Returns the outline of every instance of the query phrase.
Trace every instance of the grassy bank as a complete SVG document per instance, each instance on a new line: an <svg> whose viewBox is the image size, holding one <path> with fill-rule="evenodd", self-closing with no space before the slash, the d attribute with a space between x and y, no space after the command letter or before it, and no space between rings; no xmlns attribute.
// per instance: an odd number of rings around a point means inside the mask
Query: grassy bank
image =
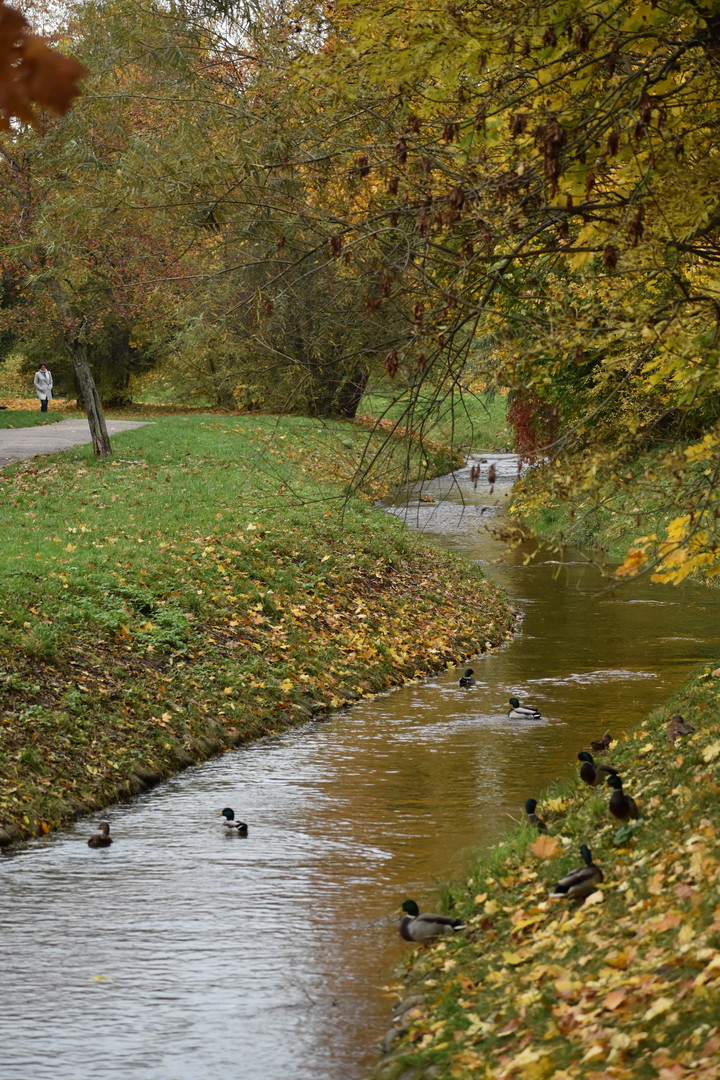
<svg viewBox="0 0 720 1080"><path fill-rule="evenodd" d="M361 426L292 418L220 416L172 417L114 438L115 457L96 462L86 446L0 471L4 520L0 620L0 826L13 837L35 835L87 811L139 791L193 761L444 666L506 639L513 619L505 601L476 568L428 548L392 518L343 492L369 434ZM403 448L385 444L382 472L386 483L408 466ZM448 455L438 450L422 468L435 473L449 467Z"/></svg>
<svg viewBox="0 0 720 1080"><path fill-rule="evenodd" d="M662 709L654 711L636 731L618 732L609 754L640 806L641 820L622 827L608 814L609 788L593 789L576 779L558 785L539 803L538 812L550 825L545 838L525 824L468 868L467 878L446 896L448 908L466 920L467 932L412 955L398 1010L397 1037L373 1078L472 1080L668 1080L716 1077L720 1038L720 899L720 838L716 830L720 752L720 669L707 669ZM547 898L558 879L583 863L577 850L586 843L605 880L583 904ZM697 732L673 745L664 734L668 718L676 710L695 725Z"/></svg>
<svg viewBox="0 0 720 1080"><path fill-rule="evenodd" d="M464 392L462 397L458 394L437 399L432 394L421 394L413 398L393 387L385 393L379 392L368 394L362 399L358 410L359 414L399 423L410 430L421 433L424 438L467 449L493 449L497 451L511 451L514 446L513 434L507 422L507 398L500 394L487 394Z"/></svg>

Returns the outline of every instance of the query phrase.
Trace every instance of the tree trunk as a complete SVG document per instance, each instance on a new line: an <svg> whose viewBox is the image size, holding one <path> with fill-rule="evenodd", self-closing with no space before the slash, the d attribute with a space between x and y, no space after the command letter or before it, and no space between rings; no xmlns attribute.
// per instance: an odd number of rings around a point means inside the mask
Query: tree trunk
<svg viewBox="0 0 720 1080"><path fill-rule="evenodd" d="M98 457L112 455L112 450L100 398L91 372L84 355L85 350L83 345L78 341L74 341L71 346L73 367L83 401L89 424L94 454Z"/></svg>

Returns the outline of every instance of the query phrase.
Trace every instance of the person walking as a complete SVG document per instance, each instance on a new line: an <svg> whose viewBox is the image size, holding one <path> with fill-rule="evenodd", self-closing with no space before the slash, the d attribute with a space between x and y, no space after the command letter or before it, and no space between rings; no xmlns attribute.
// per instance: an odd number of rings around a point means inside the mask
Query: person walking
<svg viewBox="0 0 720 1080"><path fill-rule="evenodd" d="M44 362L40 364L34 378L34 384L37 395L40 401L40 408L41 412L48 412L48 403L52 398L53 379L51 374Z"/></svg>

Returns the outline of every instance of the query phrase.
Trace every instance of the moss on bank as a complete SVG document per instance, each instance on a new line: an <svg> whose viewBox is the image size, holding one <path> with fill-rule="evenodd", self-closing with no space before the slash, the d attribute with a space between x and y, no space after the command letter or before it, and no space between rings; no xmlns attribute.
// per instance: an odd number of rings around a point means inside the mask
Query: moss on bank
<svg viewBox="0 0 720 1080"><path fill-rule="evenodd" d="M621 733L609 752L641 809L641 821L622 827L608 815L609 788L594 790L574 779L555 786L538 806L551 831L538 843L538 833L524 825L468 868L467 878L447 896L449 908L467 921L467 934L412 954L400 995L395 1040L389 1040L389 1054L373 1073L374 1080L460 1080L483 1077L492 1080L662 1080L716 1077L720 1038L720 897L720 838L716 831L720 752L720 669L707 669L634 731ZM582 905L547 898L560 877L582 863L577 849L587 843L606 880ZM669 716L676 710L697 727L697 733L673 745L664 733Z"/></svg>
<svg viewBox="0 0 720 1080"><path fill-rule="evenodd" d="M134 794L192 762L457 661L506 640L514 613L477 568L428 547L392 518L342 491L368 433L350 423L325 426L309 420L209 416L173 418L115 438L115 458L95 462L86 447L18 465L0 473L5 518L0 623L0 838L35 836L83 813ZM405 463L388 448L384 476L391 479ZM448 463L437 449L437 460L420 467L436 472Z"/></svg>

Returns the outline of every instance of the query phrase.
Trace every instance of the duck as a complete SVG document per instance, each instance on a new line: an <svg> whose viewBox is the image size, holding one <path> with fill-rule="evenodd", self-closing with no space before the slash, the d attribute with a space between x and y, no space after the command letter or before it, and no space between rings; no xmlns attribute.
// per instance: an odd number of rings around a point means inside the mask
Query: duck
<svg viewBox="0 0 720 1080"><path fill-rule="evenodd" d="M623 792L623 785L622 780L619 775L612 775L607 778L607 784L614 789L609 802L609 811L615 818L621 821L626 821L629 819L636 819L640 816L637 804L635 800Z"/></svg>
<svg viewBox="0 0 720 1080"><path fill-rule="evenodd" d="M400 935L404 940L419 943L424 943L438 937L450 935L464 929L464 925L460 919L433 913L420 913L417 903L413 900L405 900L401 906L405 914L400 921L399 930Z"/></svg>
<svg viewBox="0 0 720 1080"><path fill-rule="evenodd" d="M100 822L99 828L99 832L90 837L87 842L89 847L94 848L103 848L108 847L113 843L113 839L109 836L110 828L108 821Z"/></svg>
<svg viewBox="0 0 720 1080"><path fill-rule="evenodd" d="M564 898L583 899L596 890L597 885L605 879L601 869L593 863L590 849L584 844L579 848L584 861L584 866L571 872L559 881L550 895L551 898Z"/></svg>
<svg viewBox="0 0 720 1080"><path fill-rule="evenodd" d="M247 836L248 832L248 825L243 822L235 820L235 815L232 808L226 807L221 812L219 816L226 818L222 823L222 827L224 835L232 835Z"/></svg>
<svg viewBox="0 0 720 1080"><path fill-rule="evenodd" d="M537 802L535 799L528 799L525 804L525 810L529 824L533 826L540 832L547 832L547 826L545 822L538 817L535 813Z"/></svg>
<svg viewBox="0 0 720 1080"><path fill-rule="evenodd" d="M666 727L666 735L673 743L677 738L694 733L696 729L692 724L684 720L680 714L674 714L670 719Z"/></svg>
<svg viewBox="0 0 720 1080"><path fill-rule="evenodd" d="M469 687L475 684L475 681L473 677L474 669L468 667L465 670L463 676L459 679L459 683L460 687Z"/></svg>
<svg viewBox="0 0 720 1080"><path fill-rule="evenodd" d="M507 714L509 719L542 719L541 713L535 707L529 706L521 706L517 697L510 697L509 702L511 708Z"/></svg>
<svg viewBox="0 0 720 1080"><path fill-rule="evenodd" d="M607 731L604 736L599 740L595 740L590 743L590 748L593 753L604 753L608 748L612 740L612 735Z"/></svg>
<svg viewBox="0 0 720 1080"><path fill-rule="evenodd" d="M580 778L589 786L594 787L608 778L608 776L617 774L617 770L611 766L595 762L591 754L586 751L581 751L578 755L578 759L581 763L580 770Z"/></svg>

